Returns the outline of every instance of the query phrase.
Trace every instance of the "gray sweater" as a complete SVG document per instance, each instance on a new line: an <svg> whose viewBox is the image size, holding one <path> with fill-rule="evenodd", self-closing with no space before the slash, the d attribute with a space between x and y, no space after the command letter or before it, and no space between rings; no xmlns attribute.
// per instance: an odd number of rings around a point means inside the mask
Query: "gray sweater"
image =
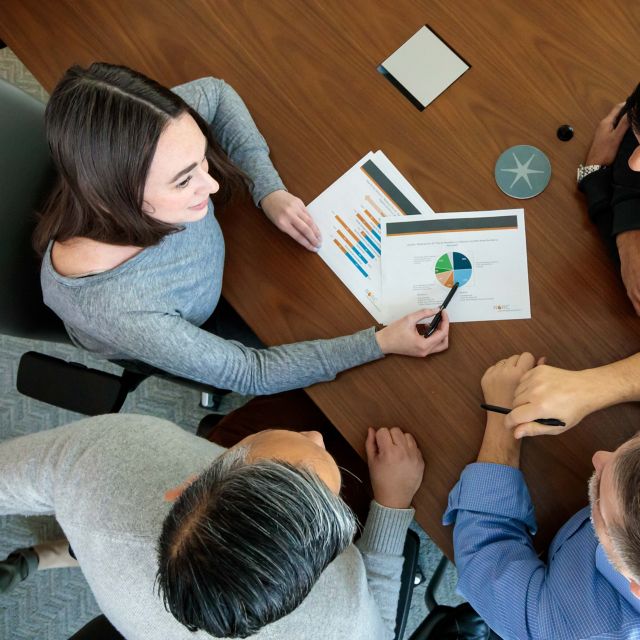
<svg viewBox="0 0 640 640"><path fill-rule="evenodd" d="M164 420L146 416L119 414L90 418L62 427L13 439L0 444L0 514L55 514L66 535L102 611L127 640L198 640L211 637L203 632L192 634L167 612L153 587L157 568L156 543L170 505L164 499L165 492L191 476L202 472L223 449ZM372 640L393 638L404 538L414 510L385 509L374 502L361 538L329 565L302 604L289 615L263 628L254 638L261 640Z"/></svg>
<svg viewBox="0 0 640 640"><path fill-rule="evenodd" d="M223 339L198 328L215 310L221 292L225 246L211 201L207 215L199 221L184 224L184 231L166 236L158 245L146 249L116 268L98 274L80 278L62 277L52 266L50 244L43 259L41 281L45 303L61 318L75 344L106 358L141 361L178 376L247 394L269 394L333 379L340 371L383 357L371 328L346 337L290 344L261 350L249 348L237 342ZM214 135L233 161L249 175L253 182L252 196L257 205L266 194L284 187L269 158L269 150L240 97L222 80L204 78L174 89L209 122Z"/></svg>

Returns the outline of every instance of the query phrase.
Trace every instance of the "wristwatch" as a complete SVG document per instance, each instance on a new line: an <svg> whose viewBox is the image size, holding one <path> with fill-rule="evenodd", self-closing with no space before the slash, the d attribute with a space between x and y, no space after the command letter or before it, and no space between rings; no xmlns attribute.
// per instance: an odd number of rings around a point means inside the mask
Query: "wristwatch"
<svg viewBox="0 0 640 640"><path fill-rule="evenodd" d="M593 165L584 165L580 164L577 170L577 183L579 184L583 178L592 173L606 167L608 165L591 164Z"/></svg>

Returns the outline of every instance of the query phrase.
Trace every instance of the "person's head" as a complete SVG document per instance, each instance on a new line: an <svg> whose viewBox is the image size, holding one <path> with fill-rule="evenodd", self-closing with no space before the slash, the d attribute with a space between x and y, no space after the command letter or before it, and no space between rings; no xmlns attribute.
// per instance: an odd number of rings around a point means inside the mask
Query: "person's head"
<svg viewBox="0 0 640 640"><path fill-rule="evenodd" d="M593 457L594 473L589 484L589 493L593 524L596 534L613 566L629 581L632 593L640 599L640 435L636 435L613 452L597 451Z"/></svg>
<svg viewBox="0 0 640 640"><path fill-rule="evenodd" d="M147 247L158 243L165 235L179 230L179 224L204 217L210 194L216 194L216 202L224 203L246 180L245 176L229 161L213 137L206 122L177 95L158 83L126 67L102 63L95 63L86 69L78 66L71 67L56 86L48 102L45 113L46 133L52 157L58 173L58 182L41 216L34 235L34 247L42 253L50 239L62 241L75 237L84 237L111 244Z"/></svg>
<svg viewBox="0 0 640 640"><path fill-rule="evenodd" d="M627 99L623 108L623 114L626 113L628 117L630 126L637 137L640 137L640 84L639 84Z"/></svg>
<svg viewBox="0 0 640 640"><path fill-rule="evenodd" d="M627 99L620 113L620 117L627 115L630 127L640 143L640 83L633 92ZM635 171L640 171L640 147L631 154L628 163L631 169Z"/></svg>
<svg viewBox="0 0 640 640"><path fill-rule="evenodd" d="M223 455L182 491L165 520L159 541L157 583L166 607L176 619L192 631L203 630L215 637L246 637L293 611L305 598L325 568L351 543L355 530L355 517L339 496L340 473L333 458L325 451L321 435L316 432L299 433L281 430L268 430L248 437Z"/></svg>

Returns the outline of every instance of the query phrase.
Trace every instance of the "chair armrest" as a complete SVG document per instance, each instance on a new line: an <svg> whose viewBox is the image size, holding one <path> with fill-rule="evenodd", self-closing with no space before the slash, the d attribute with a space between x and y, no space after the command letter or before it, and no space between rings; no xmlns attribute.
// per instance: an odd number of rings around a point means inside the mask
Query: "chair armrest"
<svg viewBox="0 0 640 640"><path fill-rule="evenodd" d="M107 413L117 413L122 406L130 387L119 376L33 351L29 351L22 356L19 364L16 385L19 392L32 398L72 411L88 415L97 415Z"/></svg>

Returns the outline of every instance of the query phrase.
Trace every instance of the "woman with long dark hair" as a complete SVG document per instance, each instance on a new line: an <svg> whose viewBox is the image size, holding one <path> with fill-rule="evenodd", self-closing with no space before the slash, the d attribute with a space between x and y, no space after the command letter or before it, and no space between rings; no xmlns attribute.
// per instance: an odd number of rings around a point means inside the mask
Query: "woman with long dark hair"
<svg viewBox="0 0 640 640"><path fill-rule="evenodd" d="M244 393L268 394L332 379L342 370L394 353L422 356L448 348L447 320L426 340L416 331L416 322L428 314L423 309L376 332L373 327L348 336L257 349L204 329L220 299L225 247L214 209L247 185L255 202L278 227L311 251L320 245L320 233L300 200L287 192L269 158L269 150L240 97L224 81L206 77L170 90L127 67L96 63L85 69L75 66L68 70L51 95L46 111L46 129L51 152L59 174L58 183L37 225L33 243L43 256L41 278L45 303L63 320L73 343L111 360L137 361L185 378Z"/></svg>

